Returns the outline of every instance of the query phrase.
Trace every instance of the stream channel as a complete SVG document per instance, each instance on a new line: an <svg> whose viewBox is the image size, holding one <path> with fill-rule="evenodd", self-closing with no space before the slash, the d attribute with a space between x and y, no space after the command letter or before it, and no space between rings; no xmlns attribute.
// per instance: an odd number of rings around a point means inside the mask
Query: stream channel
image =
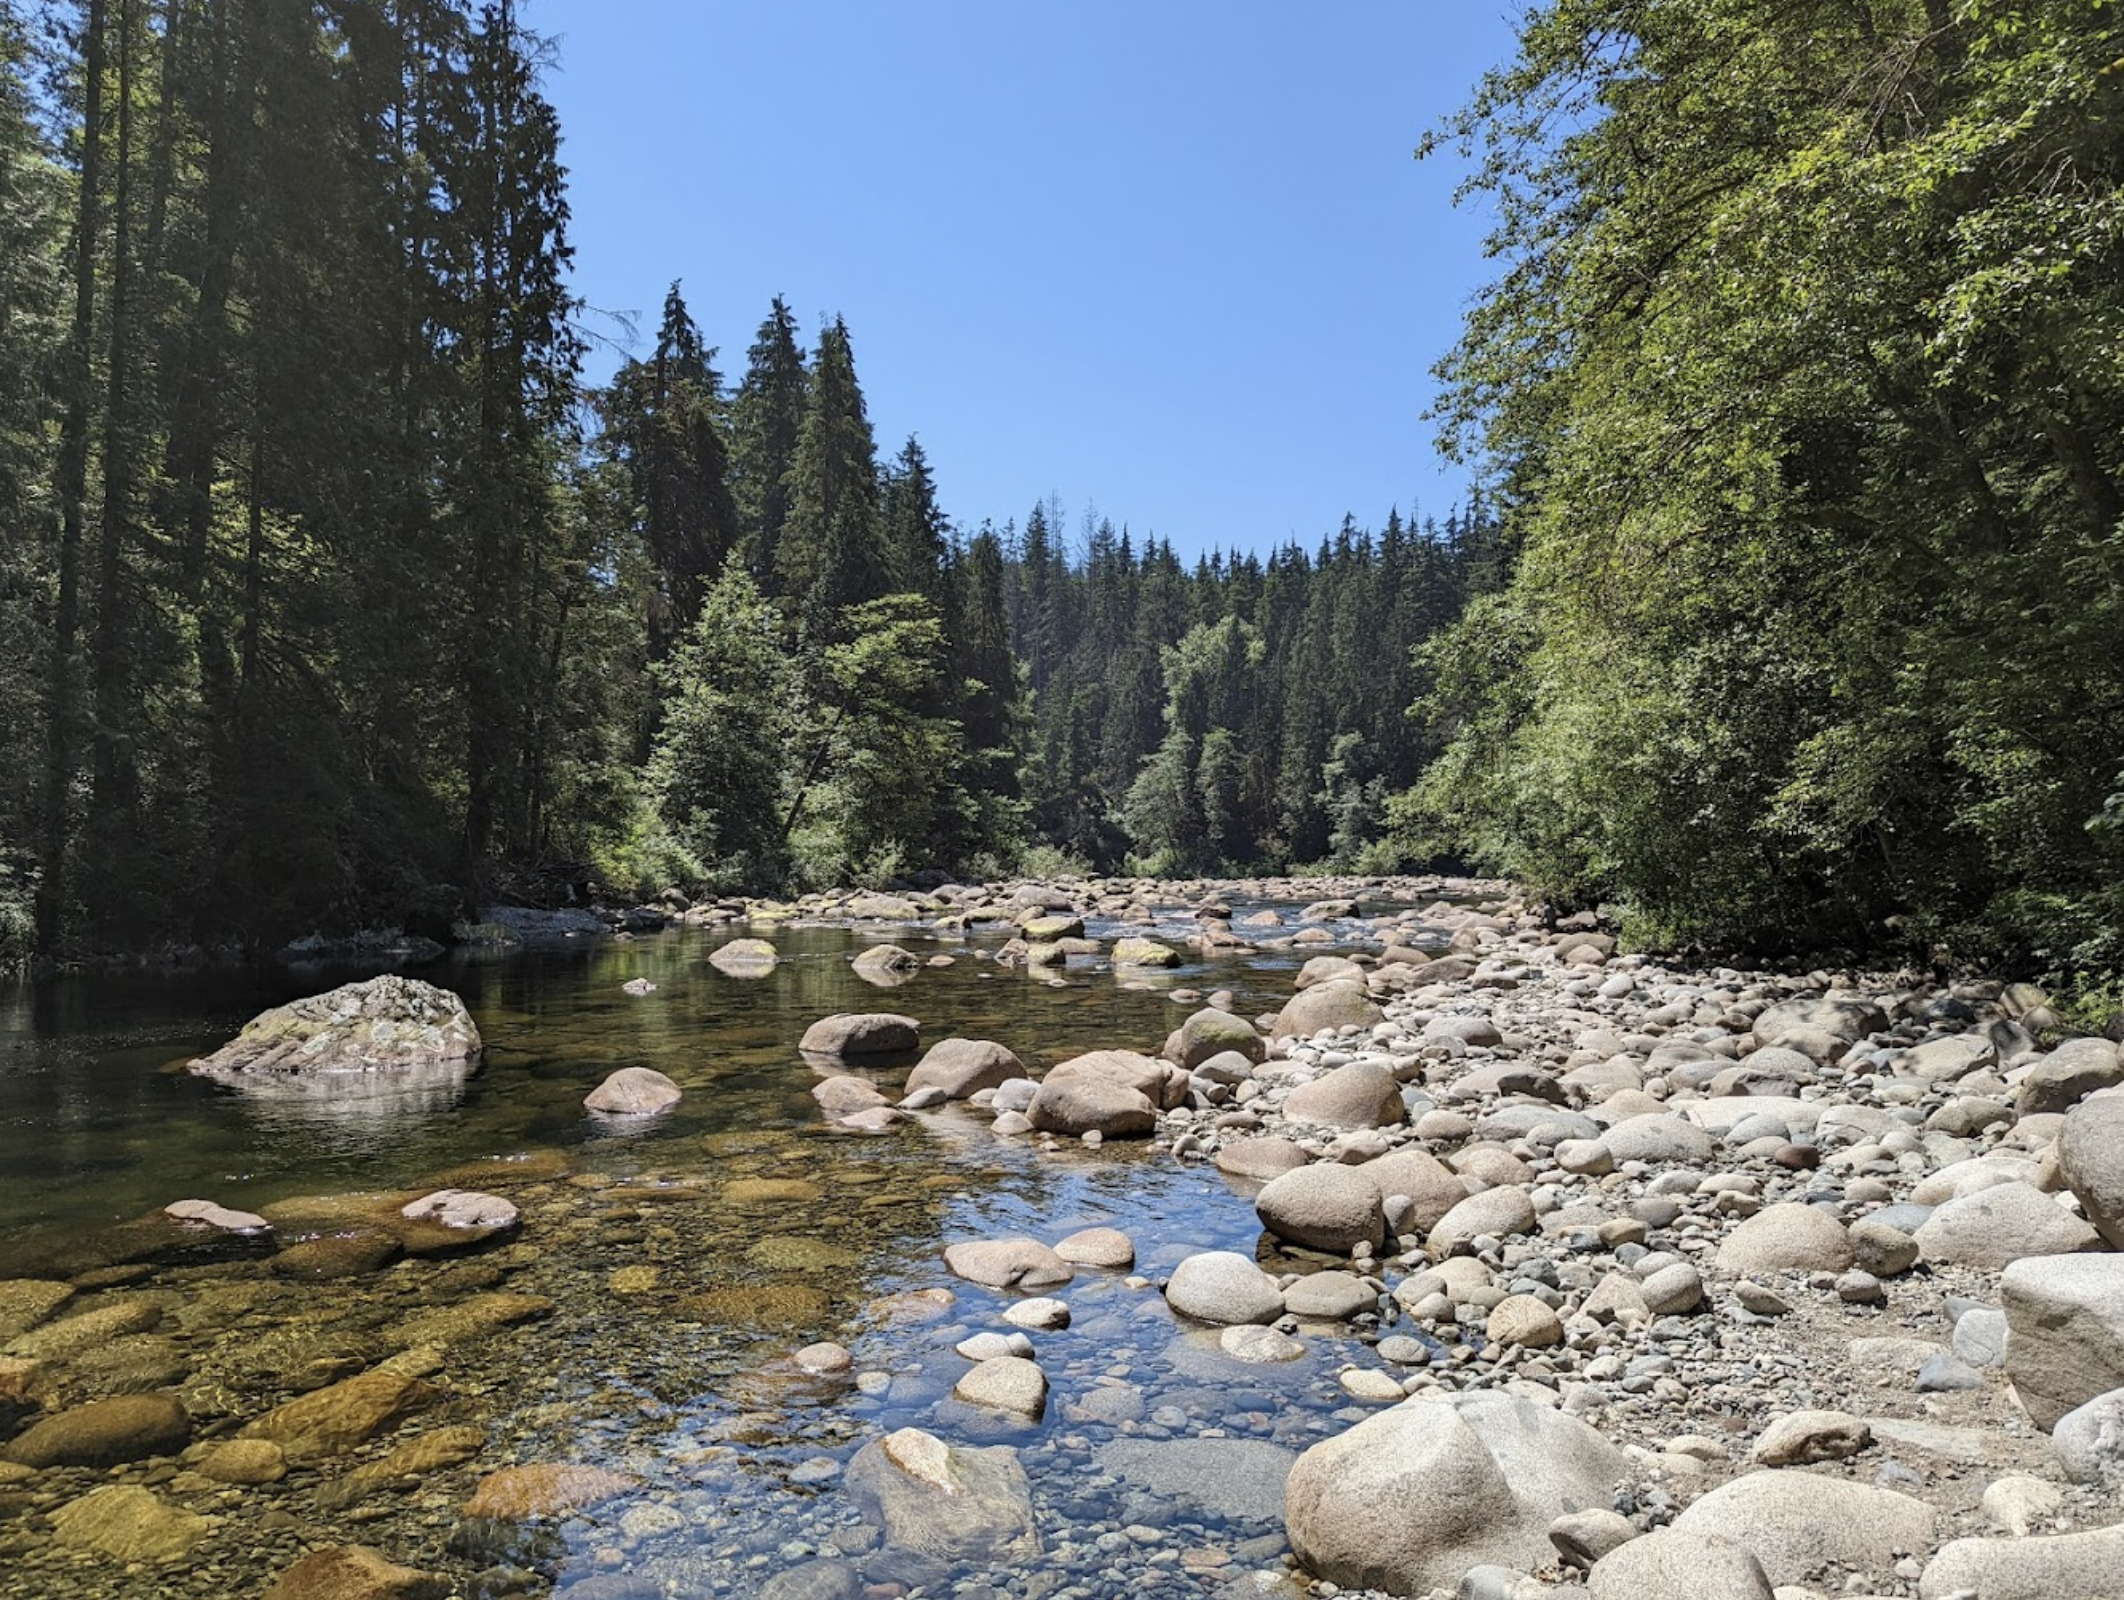
<svg viewBox="0 0 2124 1600"><path fill-rule="evenodd" d="M412 1105L337 1105L252 1098L169 1070L225 1041L256 1011L378 970L348 966L85 976L0 991L0 1352L34 1350L39 1331L9 1337L6 1280L67 1280L66 1317L124 1304L111 1336L48 1362L63 1405L159 1389L191 1415L190 1447L176 1457L109 1468L0 1469L0 1596L259 1596L308 1549L356 1543L443 1578L462 1596L656 1600L677 1596L1213 1596L1253 1573L1247 1593L1287 1593L1280 1486L1294 1453L1362 1415L1335 1381L1366 1328L1307 1324L1297 1360L1245 1365L1170 1312L1155 1286L1183 1256L1208 1248L1258 1253L1272 1271L1328 1265L1273 1257L1246 1185L1136 1142L1092 1148L994 1136L983 1113L944 1107L875 1137L826 1131L796 1039L830 1012L893 1009L919 1018L925 1045L954 1034L1008 1044L1034 1073L1093 1047L1155 1050L1187 1012L1168 992L1231 987L1243 1016L1280 1007L1306 949L1261 945L1152 976L1074 959L1061 980L993 960L1007 930L943 938L918 928L802 926L597 939L451 957L411 973L462 993L486 1041L483 1068L461 1091ZM944 1562L879 1547L839 1480L860 1445L908 1425L961 1445L1009 1444L1026 1470L1042 1551L1031 1560ZM139 1219L183 1197L325 1221L444 1185L492 1190L522 1207L521 1232L471 1254L406 1257L346 1276L311 1279L273 1269L270 1244L145 1249ZM1032 1335L1052 1388L1043 1419L1027 1424L950 1397L968 1362L953 1350L1019 1298L951 1278L940 1253L954 1241L1027 1234L1050 1243L1097 1224L1122 1228L1137 1244L1135 1272L1082 1270L1063 1288L1070 1325ZM223 1482L196 1469L213 1447L274 1406L412 1352L434 1397L401 1425L264 1483ZM467 1515L466 1502L490 1473L541 1462L603 1468L612 1487L575 1515L518 1520ZM117 1555L81 1535L66 1506L109 1485L133 1486L195 1522ZM686 1091L664 1118L602 1125L580 1101L608 1072L654 1066ZM883 939L950 960L883 992L850 971L853 954ZM703 959L726 936L767 931L784 959L769 977L729 978ZM830 1339L854 1355L847 1373L806 1373L792 1353ZM35 1415L0 1388L0 1441ZM1150 931L1182 948L1194 925L1176 920Z"/></svg>

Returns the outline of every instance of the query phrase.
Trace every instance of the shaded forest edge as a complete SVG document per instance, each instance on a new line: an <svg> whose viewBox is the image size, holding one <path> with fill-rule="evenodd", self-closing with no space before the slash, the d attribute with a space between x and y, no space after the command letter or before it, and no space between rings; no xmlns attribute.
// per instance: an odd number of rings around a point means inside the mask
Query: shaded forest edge
<svg viewBox="0 0 2124 1600"><path fill-rule="evenodd" d="M1444 520L1343 527L1317 547L1182 563L1165 542L1044 505L1005 527L955 527L917 441L881 457L840 320L808 339L778 299L729 383L674 286L646 355L588 388L556 117L538 89L547 50L504 2L349 0L328 9L207 0L0 0L0 954L18 957L449 919L493 891L598 877L620 891L777 892L936 871L1393 869L1452 859L1506 873L1564 905L1612 905L1639 945L1871 949L2027 971L2113 1009L2124 947L2124 456L2117 417L2124 24L2102 7L1925 0L1761 9L1738 0L1602 0L1529 10L1518 50L1426 144L1466 152L1502 271L1442 368L1444 437L1489 490Z"/></svg>
<svg viewBox="0 0 2124 1600"><path fill-rule="evenodd" d="M829 317L809 341L779 298L727 383L675 284L639 357L599 388L583 382L586 312L570 295L567 192L556 116L538 88L547 50L506 4L364 0L318 9L211 0L0 1L0 293L0 513L7 537L0 579L0 955L57 957L176 944L270 949L291 936L392 924L436 932L493 898L547 899L594 882L616 894L786 892L920 872L1391 864L1385 806L1436 750L1403 714L1419 690L1412 650L1502 576L1494 523L1478 507L1435 522L1342 527L1314 548L1182 562L1167 542L1043 505L1005 526L954 527L917 440L884 457L872 435L848 327Z"/></svg>

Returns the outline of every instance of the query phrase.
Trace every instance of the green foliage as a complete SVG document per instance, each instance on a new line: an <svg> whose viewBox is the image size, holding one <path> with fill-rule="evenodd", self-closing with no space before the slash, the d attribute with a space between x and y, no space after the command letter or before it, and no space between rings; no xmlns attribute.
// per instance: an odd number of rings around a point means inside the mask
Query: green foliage
<svg viewBox="0 0 2124 1600"><path fill-rule="evenodd" d="M1422 723L1448 745L1394 813L1410 845L1459 851L1573 902L1620 898L1645 939L1786 943L1910 941L1943 960L1983 955L2062 973L2116 961L2120 842L2098 827L2124 736L2124 447L2114 423L2124 378L2113 358L2124 306L2114 244L2124 212L2124 26L2111 6L1966 4L1576 0L1529 13L1517 60L1492 74L1440 137L1464 144L1500 223L1492 244L1505 269L1443 368L1447 444L1480 457L1505 491L1515 578L1426 654Z"/></svg>

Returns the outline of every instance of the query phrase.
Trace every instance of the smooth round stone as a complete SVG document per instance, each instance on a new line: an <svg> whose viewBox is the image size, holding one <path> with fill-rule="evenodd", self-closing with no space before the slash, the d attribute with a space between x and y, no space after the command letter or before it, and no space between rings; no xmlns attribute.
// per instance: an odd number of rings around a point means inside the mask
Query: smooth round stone
<svg viewBox="0 0 2124 1600"><path fill-rule="evenodd" d="M1345 1320L1377 1304L1378 1292L1355 1274L1337 1271L1328 1271L1302 1276L1284 1292L1284 1309L1292 1315L1323 1320Z"/></svg>
<svg viewBox="0 0 2124 1600"><path fill-rule="evenodd" d="M801 1370L818 1375L834 1374L848 1371L853 1365L851 1353L843 1346L831 1341L816 1343L799 1350L794 1359Z"/></svg>
<svg viewBox="0 0 2124 1600"><path fill-rule="evenodd" d="M1423 1366L1428 1364L1431 1358L1430 1348L1421 1341L1406 1335L1393 1335L1381 1340L1376 1347L1376 1354L1383 1360L1401 1366Z"/></svg>
<svg viewBox="0 0 2124 1600"><path fill-rule="evenodd" d="M1217 1324L1271 1323L1284 1314L1283 1297L1276 1283L1251 1259L1234 1252L1204 1252L1186 1258L1175 1269L1164 1293L1172 1309L1199 1321Z"/></svg>
<svg viewBox="0 0 2124 1600"><path fill-rule="evenodd" d="M1006 1334L990 1330L977 1333L955 1345L956 1353L971 1361L980 1362L1008 1356L1016 1356L1029 1359L1034 1355L1034 1348L1029 1338L1023 1333Z"/></svg>
<svg viewBox="0 0 2124 1600"><path fill-rule="evenodd" d="M1041 1297L1016 1302L1004 1309L1003 1317L1017 1327L1038 1330L1061 1329L1069 1327L1072 1314L1067 1303L1051 1297Z"/></svg>
<svg viewBox="0 0 2124 1600"><path fill-rule="evenodd" d="M1398 1403L1406 1397L1400 1382L1387 1373L1372 1368L1350 1368L1339 1375L1340 1386L1354 1398L1368 1402L1388 1404Z"/></svg>
<svg viewBox="0 0 2124 1600"><path fill-rule="evenodd" d="M1275 1364L1294 1360L1304 1355L1306 1346L1271 1327L1251 1324L1225 1327L1219 1337L1220 1348L1233 1359L1251 1364Z"/></svg>
<svg viewBox="0 0 2124 1600"><path fill-rule="evenodd" d="M1079 1231L1060 1241L1055 1247L1056 1254L1070 1264L1108 1270L1125 1270L1135 1265L1135 1245L1128 1234L1112 1227L1095 1227Z"/></svg>

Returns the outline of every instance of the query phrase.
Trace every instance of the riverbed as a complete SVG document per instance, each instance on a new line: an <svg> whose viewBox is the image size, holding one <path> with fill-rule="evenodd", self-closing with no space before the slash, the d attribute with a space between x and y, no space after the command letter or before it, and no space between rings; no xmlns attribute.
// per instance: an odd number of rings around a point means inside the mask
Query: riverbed
<svg viewBox="0 0 2124 1600"><path fill-rule="evenodd" d="M1187 1011L1171 993L1228 988L1241 1015L1276 1009L1305 956L1273 931L1217 958L1150 975L1083 958L1054 971L997 962L1007 927L963 937L912 927L793 926L768 930L783 958L769 977L726 977L703 958L733 930L688 929L457 955L413 974L463 995L486 1042L483 1069L459 1089L415 1101L337 1104L246 1096L170 1070L226 1040L255 1011L377 970L339 967L102 975L18 989L0 1000L0 1279L70 1280L66 1317L113 1306L139 1309L102 1348L63 1363L64 1403L166 1389L182 1400L193 1434L180 1460L0 1473L0 1592L12 1596L257 1595L308 1549L362 1543L479 1597L811 1594L857 1556L884 1593L1056 1596L1211 1592L1246 1573L1283 1582L1282 1478L1294 1453L1357 1416L1335 1373L1376 1332L1360 1322L1310 1329L1300 1356L1265 1372L1171 1314L1154 1282L1202 1249L1269 1254L1246 1185L1135 1143L1054 1146L995 1136L987 1116L947 1106L875 1138L829 1131L795 1040L821 1015L882 1008L917 1016L926 1043L951 1035L1001 1041L1034 1071L1102 1046L1154 1051ZM912 1424L970 1445L1009 1443L1024 1466L1046 1547L1032 1570L880 1555L837 1482L861 1444ZM223 1240L188 1250L142 1249L136 1220L185 1197L310 1222L449 1185L503 1194L523 1210L519 1233L474 1252L408 1256L375 1271L304 1281L269 1268L266 1246ZM1082 1270L1064 1290L1069 1325L1033 1334L1054 1398L1036 1422L951 1398L968 1364L954 1349L1025 1297L953 1279L940 1258L950 1242L1019 1235L1050 1241L1099 1224L1126 1230L1141 1252L1131 1270ZM260 1482L227 1482L201 1470L214 1448L273 1406L393 1362L425 1395L415 1424ZM465 1514L482 1479L515 1464L561 1464L610 1474L582 1513L526 1520ZM66 1533L65 1507L112 1485L144 1490L189 1522L122 1558ZM686 1095L669 1116L617 1125L582 1111L585 1092L620 1066L655 1067ZM887 937L929 963L888 989L856 976L851 956ZM794 1354L824 1340L850 1352L846 1371L807 1372ZM432 1433L454 1447L394 1458L389 1451ZM1178 918L1150 930L1182 949L1195 926Z"/></svg>

